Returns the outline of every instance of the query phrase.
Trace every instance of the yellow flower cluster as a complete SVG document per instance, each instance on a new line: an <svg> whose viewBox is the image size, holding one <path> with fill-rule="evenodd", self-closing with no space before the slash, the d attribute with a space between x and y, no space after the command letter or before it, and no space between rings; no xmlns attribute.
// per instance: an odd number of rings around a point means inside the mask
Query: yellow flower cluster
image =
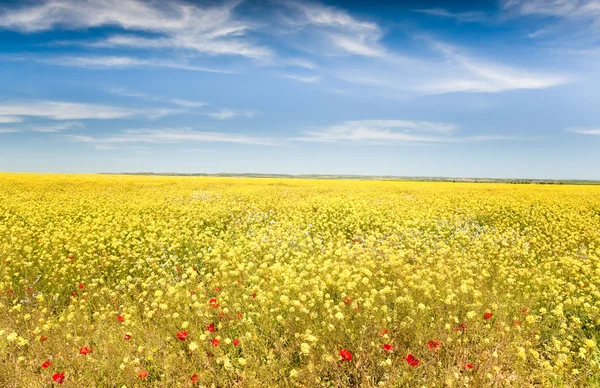
<svg viewBox="0 0 600 388"><path fill-rule="evenodd" d="M437 386L600 386L600 186L583 186L217 178L41 175L0 174L0 353L0 386L136 386L303 386Z"/></svg>

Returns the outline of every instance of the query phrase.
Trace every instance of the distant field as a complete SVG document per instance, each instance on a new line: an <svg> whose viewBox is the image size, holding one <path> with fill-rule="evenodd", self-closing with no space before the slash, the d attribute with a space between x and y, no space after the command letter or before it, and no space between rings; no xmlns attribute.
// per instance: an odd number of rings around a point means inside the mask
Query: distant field
<svg viewBox="0 0 600 388"><path fill-rule="evenodd" d="M0 387L41 387L61 384L66 387L230 387L334 387L357 386L408 387L513 387L532 386L567 387L600 385L600 186L528 185L348 180L327 180L88 175L0 175Z"/></svg>

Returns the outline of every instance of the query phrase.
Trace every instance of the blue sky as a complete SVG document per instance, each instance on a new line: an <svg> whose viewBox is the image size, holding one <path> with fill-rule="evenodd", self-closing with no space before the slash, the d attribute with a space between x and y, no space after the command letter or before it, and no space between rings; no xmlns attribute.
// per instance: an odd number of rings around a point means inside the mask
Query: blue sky
<svg viewBox="0 0 600 388"><path fill-rule="evenodd" d="M398 1L226 1L44 0L46 1L0 1L0 171L67 172L200 172L430 176L600 179L600 0Z"/></svg>

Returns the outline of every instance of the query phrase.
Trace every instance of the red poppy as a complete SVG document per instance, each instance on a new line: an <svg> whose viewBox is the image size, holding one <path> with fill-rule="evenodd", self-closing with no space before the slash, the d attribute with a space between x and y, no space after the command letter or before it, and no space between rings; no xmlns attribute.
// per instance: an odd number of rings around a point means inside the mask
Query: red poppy
<svg viewBox="0 0 600 388"><path fill-rule="evenodd" d="M206 328L207 331L212 332L216 332L216 329L214 323L210 323Z"/></svg>
<svg viewBox="0 0 600 388"><path fill-rule="evenodd" d="M40 337L40 341L46 341L47 339L47 337L43 335Z"/></svg>
<svg viewBox="0 0 600 388"><path fill-rule="evenodd" d="M217 308L219 307L219 303L218 305L216 298L213 298L209 300L209 304L210 304L212 308Z"/></svg>
<svg viewBox="0 0 600 388"><path fill-rule="evenodd" d="M439 350L441 347L441 342L439 339L435 339L430 341L429 341L427 345L430 349L435 350Z"/></svg>
<svg viewBox="0 0 600 388"><path fill-rule="evenodd" d="M347 305L351 304L353 300L353 298L351 297L347 297L344 299L344 303Z"/></svg>
<svg viewBox="0 0 600 388"><path fill-rule="evenodd" d="M243 314L242 313L238 313L236 316L238 317L236 318L242 319L243 318Z"/></svg>
<svg viewBox="0 0 600 388"><path fill-rule="evenodd" d="M179 340L184 341L185 341L188 335L189 334L185 331L181 331L176 334L176 335Z"/></svg>
<svg viewBox="0 0 600 388"><path fill-rule="evenodd" d="M190 379L193 384L197 382L198 381L198 377L197 374L195 374L191 376L191 379Z"/></svg>
<svg viewBox="0 0 600 388"><path fill-rule="evenodd" d="M63 373L55 373L52 377L53 380L58 383L61 384L64 382L65 374Z"/></svg>
<svg viewBox="0 0 600 388"><path fill-rule="evenodd" d="M127 340L131 339L131 335L127 334L124 335L124 340Z"/></svg>
<svg viewBox="0 0 600 388"><path fill-rule="evenodd" d="M138 379L146 378L149 374L150 373L144 370L141 370L137 376Z"/></svg>
<svg viewBox="0 0 600 388"><path fill-rule="evenodd" d="M235 347L239 346L240 342L238 339L235 339L231 342L233 342L234 346L237 346Z"/></svg>
<svg viewBox="0 0 600 388"><path fill-rule="evenodd" d="M212 346L216 347L220 345L220 340L215 338L215 340L214 338L211 342Z"/></svg>
<svg viewBox="0 0 600 388"><path fill-rule="evenodd" d="M252 293L251 295L254 300L256 297L256 293Z"/></svg>
<svg viewBox="0 0 600 388"><path fill-rule="evenodd" d="M463 323L458 327L452 329L455 331L464 331L466 329L466 325L467 324Z"/></svg>
<svg viewBox="0 0 600 388"><path fill-rule="evenodd" d="M464 368L467 369L473 369L473 364L471 363L466 363L465 365L464 363Z"/></svg>
<svg viewBox="0 0 600 388"><path fill-rule="evenodd" d="M381 332L378 334L382 335L385 335L389 333L389 332L386 328L386 330L379 331Z"/></svg>
<svg viewBox="0 0 600 388"><path fill-rule="evenodd" d="M44 369L46 369L52 365L52 364L51 360L46 360L42 365L41 367Z"/></svg>
<svg viewBox="0 0 600 388"><path fill-rule="evenodd" d="M521 309L521 312L526 315L530 314L529 313L528 309L524 307Z"/></svg>
<svg viewBox="0 0 600 388"><path fill-rule="evenodd" d="M494 315L490 312L485 312L483 316L483 318L486 320L488 320Z"/></svg>
<svg viewBox="0 0 600 388"><path fill-rule="evenodd" d="M81 282L78 286L79 289L84 289L85 287L86 286L82 283Z"/></svg>
<svg viewBox="0 0 600 388"><path fill-rule="evenodd" d="M419 365L420 361L420 360L415 357L411 354L408 354L405 358L406 361L410 366L415 367Z"/></svg>
<svg viewBox="0 0 600 388"><path fill-rule="evenodd" d="M387 343L382 346L382 348L386 351L390 351L394 349L394 348L391 344L387 344Z"/></svg>
<svg viewBox="0 0 600 388"><path fill-rule="evenodd" d="M116 317L117 320L122 323L123 321L124 323L124 317L120 315Z"/></svg>
<svg viewBox="0 0 600 388"><path fill-rule="evenodd" d="M339 353L342 359L342 361L350 361L352 360L353 356L347 349L342 349Z"/></svg>
<svg viewBox="0 0 600 388"><path fill-rule="evenodd" d="M86 354L90 353L90 349L87 347L82 347L79 351L80 354L83 355L88 355Z"/></svg>
<svg viewBox="0 0 600 388"><path fill-rule="evenodd" d="M513 325L517 326L521 326L522 322L518 320L517 320L513 322Z"/></svg>
<svg viewBox="0 0 600 388"><path fill-rule="evenodd" d="M77 292L76 291L72 291L72 295L74 296L78 296Z"/></svg>

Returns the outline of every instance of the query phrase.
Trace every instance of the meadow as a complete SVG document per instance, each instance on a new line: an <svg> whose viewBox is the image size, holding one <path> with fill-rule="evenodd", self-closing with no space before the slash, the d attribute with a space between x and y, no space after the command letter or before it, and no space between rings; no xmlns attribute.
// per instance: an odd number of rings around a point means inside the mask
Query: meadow
<svg viewBox="0 0 600 388"><path fill-rule="evenodd" d="M464 387L572 387L600 385L600 186L589 186L223 178L0 174L0 387Z"/></svg>

